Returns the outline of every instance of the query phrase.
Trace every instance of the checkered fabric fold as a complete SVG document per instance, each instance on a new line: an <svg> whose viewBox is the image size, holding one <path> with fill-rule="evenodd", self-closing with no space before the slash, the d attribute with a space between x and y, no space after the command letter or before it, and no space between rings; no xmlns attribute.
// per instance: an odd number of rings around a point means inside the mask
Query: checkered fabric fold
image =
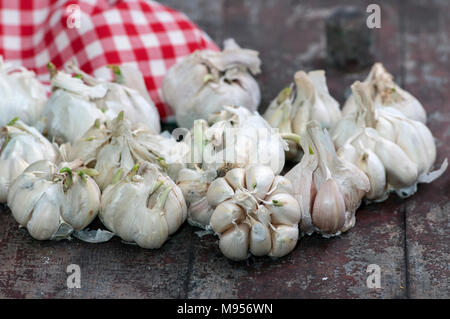
<svg viewBox="0 0 450 319"><path fill-rule="evenodd" d="M68 61L74 58L78 64L85 72L110 80L113 76L106 65L115 64L133 64L142 72L149 93L156 105L163 121L169 120L173 114L172 109L162 101L161 84L165 72L182 57L200 49L219 50L210 38L183 14L153 1L135 0L122 1L92 0L72 1L26 0L15 1L7 0L0 0L0 53L6 61L23 66L34 71L42 82L49 84L49 76L46 65L50 60L59 69Z"/></svg>

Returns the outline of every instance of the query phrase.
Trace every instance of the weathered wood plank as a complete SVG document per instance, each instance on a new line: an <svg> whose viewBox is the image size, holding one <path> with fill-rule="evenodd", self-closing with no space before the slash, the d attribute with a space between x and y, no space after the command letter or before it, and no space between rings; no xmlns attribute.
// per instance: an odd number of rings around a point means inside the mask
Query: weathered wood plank
<svg viewBox="0 0 450 319"><path fill-rule="evenodd" d="M107 243L101 244L87 244L78 240L54 242L48 241L38 241L31 238L25 229L19 230L16 222L10 214L9 209L0 209L0 298L136 298L184 298L184 282L187 272L188 253L184 244L190 241L192 234L190 228L186 226L179 232L159 250L145 250L133 245L123 244L117 237ZM81 289L67 289L67 267L70 263L80 265L81 275Z"/></svg>
<svg viewBox="0 0 450 319"><path fill-rule="evenodd" d="M405 58L403 62L405 70L405 87L413 93L424 105L428 113L428 120L427 124L434 135L436 140L438 154L435 167L440 165L445 157L450 158L450 110L449 106L450 96L450 15L450 6L448 1L408 1L405 11ZM450 245L450 218L450 175L448 171L438 180L431 184L419 186L418 193L409 200L406 207L406 229L410 293L412 298L450 298Z"/></svg>

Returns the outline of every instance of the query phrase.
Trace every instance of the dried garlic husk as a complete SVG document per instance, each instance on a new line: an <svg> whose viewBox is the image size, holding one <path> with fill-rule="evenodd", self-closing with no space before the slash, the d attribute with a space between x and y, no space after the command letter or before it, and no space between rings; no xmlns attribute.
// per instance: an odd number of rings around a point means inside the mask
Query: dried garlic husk
<svg viewBox="0 0 450 319"><path fill-rule="evenodd" d="M33 163L19 176L12 182L8 195L8 204L13 216L20 225L26 228L32 237L39 240L59 240L69 237L73 231L83 230L96 216L100 208L100 190L91 176L96 175L96 171L82 166L82 161L64 162L57 165L49 161L42 160Z"/></svg>
<svg viewBox="0 0 450 319"><path fill-rule="evenodd" d="M395 108L389 107L378 108L370 96L370 86L359 81L352 85L353 95L358 108L357 112L348 114L333 130L332 135L339 156L348 160L363 170L369 178L371 189L366 195L366 199L370 201L382 201L386 199L391 191L395 191L400 197L407 197L417 192L417 183L430 183L443 174L447 167L447 159L437 171L431 171L436 158L436 146L430 130L421 122L410 119Z"/></svg>
<svg viewBox="0 0 450 319"><path fill-rule="evenodd" d="M373 101L375 107L390 107L399 111L407 117L413 120L426 123L426 113L421 103L412 95L408 92L404 90L394 82L392 74L388 73L381 63L375 63L372 68L368 76L363 83L368 85L368 92L369 96ZM358 107L353 94L347 100L342 110L344 116L358 111Z"/></svg>
<svg viewBox="0 0 450 319"><path fill-rule="evenodd" d="M270 125L279 129L281 134L288 140L289 146L289 151L287 154L288 159L295 159L301 157L301 150L298 146L298 135L304 134L308 122L314 120L318 122L323 128L330 128L341 119L341 113L339 108L339 104L329 93L326 83L325 73L322 69L306 73L302 71L298 71L294 76L294 80L295 84L282 90L276 98L272 101L263 117L268 121Z"/></svg>
<svg viewBox="0 0 450 319"><path fill-rule="evenodd" d="M165 101L172 107L175 113L177 124L181 127L190 129L196 119L208 119L209 115L220 110L223 105L239 105L255 112L260 102L260 89L252 75L259 74L261 62L256 51L240 48L233 39L229 39L224 42L224 49L221 53L207 50L195 52L181 60L169 69L163 80L162 89Z"/></svg>
<svg viewBox="0 0 450 319"><path fill-rule="evenodd" d="M12 181L18 176L32 163L36 161L45 159L51 161L57 160L57 152L56 147L49 142L40 132L33 127L31 127L16 119L7 125L2 127L0 131L0 203L6 202L9 187Z"/></svg>
<svg viewBox="0 0 450 319"><path fill-rule="evenodd" d="M9 63L5 63L0 55L0 99L1 103L0 110L0 126L4 126L18 116L25 123L29 125L34 125L38 120L47 100L47 94L45 88L37 79L34 72L30 71L23 67L16 67Z"/></svg>
<svg viewBox="0 0 450 319"><path fill-rule="evenodd" d="M351 163L337 156L331 139L326 130L321 128L317 122L311 122L307 124L306 133L302 136L301 143L304 153L301 161L284 176L292 183L294 190L294 196L299 203L302 215L300 230L308 234L317 231L326 236L337 235L350 229L355 225L355 213L363 197L370 189L369 180L362 170Z"/></svg>
<svg viewBox="0 0 450 319"><path fill-rule="evenodd" d="M124 113L120 112L118 116L112 121L107 121L103 123L99 120L96 120L93 126L86 132L82 138L77 141L71 146L67 146L68 158L73 160L78 158L84 161L88 166L96 169L100 174L94 178L102 191L110 184L116 182L121 178L129 173L136 164L146 161L157 164L159 168L170 176L175 179L179 171L184 165L184 156L188 151L183 143L177 143L174 138L156 134L150 129L142 125L132 125L124 117Z"/></svg>
<svg viewBox="0 0 450 319"><path fill-rule="evenodd" d="M181 188L188 204L188 220L190 224L201 227L206 227L209 223L209 219L213 211L212 207L206 202L206 192L210 184L217 176L222 177L230 170L237 167L245 167L251 164L260 164L269 166L274 174L279 174L284 166L284 152L287 147L286 143L272 127L256 112L251 112L245 108L239 107L224 106L221 111L210 116L210 126L203 120L195 120L193 128L185 140L190 144L191 154L190 163L187 168L178 175L177 183Z"/></svg>
<svg viewBox="0 0 450 319"><path fill-rule="evenodd" d="M181 191L172 180L160 171L158 166L147 162L144 162L136 166L120 181L107 187L102 194L100 218L106 227L127 242L134 242L144 248L154 249L161 247L171 234L175 233L185 220L187 214L186 205Z"/></svg>
<svg viewBox="0 0 450 319"><path fill-rule="evenodd" d="M135 70L134 77L125 81L118 66L113 67L117 83L95 79L82 71L72 63L68 63L67 68L76 75L74 76L63 71L58 71L49 63L49 68L52 75L51 81L52 93L45 107L39 124L49 137L54 138L58 143L69 142L73 143L82 137L85 133L94 123L98 118L102 121L111 120L117 116L123 110L127 118L133 124L141 123L147 126L155 133L160 133L159 113L147 93L142 91L143 79L139 71ZM126 86L129 83L133 83L139 89L134 89Z"/></svg>
<svg viewBox="0 0 450 319"><path fill-rule="evenodd" d="M299 204L293 196L293 187L289 180L282 176L276 176L270 167L261 165L250 165L246 168L236 168L227 172L225 176L217 179L212 182L207 192L208 203L215 209L210 221L211 228L220 236L220 249L225 256L233 260L243 260L247 258L249 252L256 256L264 256L281 257L287 255L295 248L298 238L298 226L301 216Z"/></svg>

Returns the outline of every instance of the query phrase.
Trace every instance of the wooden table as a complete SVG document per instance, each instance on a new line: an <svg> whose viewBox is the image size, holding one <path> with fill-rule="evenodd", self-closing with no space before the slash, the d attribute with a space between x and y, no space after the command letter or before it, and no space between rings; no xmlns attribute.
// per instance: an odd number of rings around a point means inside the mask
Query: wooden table
<svg viewBox="0 0 450 319"><path fill-rule="evenodd" d="M363 207L358 211L356 228L337 238L325 239L315 236L302 238L291 254L281 259L255 258L239 263L228 261L219 251L216 238L212 236L197 237L193 228L185 224L161 250L147 250L124 244L117 237L105 244L87 244L77 240L54 242L33 240L25 230L19 230L7 207L0 207L0 297L69 298L73 297L158 298L306 298L450 298L449 242L450 176L449 171L432 185L420 185L418 193L404 201L393 195L384 203ZM364 78L368 70L350 74L334 70L325 64L325 19L337 5L337 1L209 0L167 0L161 2L185 12L218 43L233 36L242 46L259 50L263 64L263 73L258 78L262 91L262 107L266 106L279 90L288 84L296 70L326 69L330 93L343 103L346 91L354 80ZM381 6L382 27L376 31L376 57L395 75L398 82L422 101L428 113L428 124L436 138L439 164L450 155L449 30L450 21L448 1L382 1ZM371 289L366 286L368 264L378 264L381 268L381 289ZM81 269L81 289L68 289L66 268L70 264L78 264ZM371 1L338 1L359 6L364 10Z"/></svg>

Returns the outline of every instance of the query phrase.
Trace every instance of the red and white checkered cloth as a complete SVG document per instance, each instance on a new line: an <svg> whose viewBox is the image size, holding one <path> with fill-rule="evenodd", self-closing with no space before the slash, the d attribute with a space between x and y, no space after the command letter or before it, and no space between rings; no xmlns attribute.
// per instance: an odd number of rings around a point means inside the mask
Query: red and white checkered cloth
<svg viewBox="0 0 450 319"><path fill-rule="evenodd" d="M142 0L115 1L109 0L54 1L49 0L0 0L0 53L6 61L23 66L34 71L42 82L49 83L49 74L46 66L49 61L53 62L57 68L61 68L68 61L74 57L82 70L97 77L111 79L111 72L106 66L112 64L134 64L143 74L148 91L159 111L162 120L167 121L173 114L172 109L162 102L161 85L164 74L178 59L200 49L219 50L212 40L183 14L152 1ZM77 14L79 14L79 25L77 25Z"/></svg>

